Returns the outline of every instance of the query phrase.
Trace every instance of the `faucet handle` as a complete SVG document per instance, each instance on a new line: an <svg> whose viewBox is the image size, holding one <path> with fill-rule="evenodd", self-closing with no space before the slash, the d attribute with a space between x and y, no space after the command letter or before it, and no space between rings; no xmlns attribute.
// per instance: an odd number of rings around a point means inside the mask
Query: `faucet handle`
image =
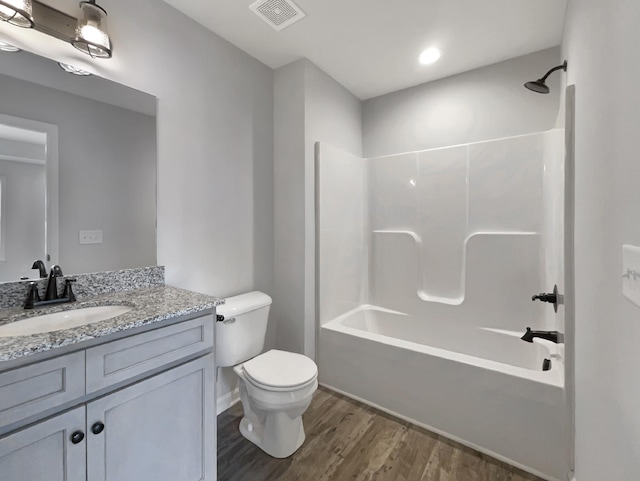
<svg viewBox="0 0 640 481"><path fill-rule="evenodd" d="M555 285L552 293L541 293L537 295L532 295L532 301L540 300L540 301L553 304L554 310L557 314L558 306L561 302L559 293L557 285Z"/></svg>
<svg viewBox="0 0 640 481"><path fill-rule="evenodd" d="M58 265L53 265L51 268L50 277L62 277L63 275L63 273L61 267Z"/></svg>
<svg viewBox="0 0 640 481"><path fill-rule="evenodd" d="M35 307L35 303L41 300L39 295L37 282L33 281L29 283L27 297L24 304L24 309L32 309Z"/></svg>
<svg viewBox="0 0 640 481"><path fill-rule="evenodd" d="M64 298L68 298L70 303L71 302L75 302L76 300L75 294L73 292L72 287L72 283L78 282L77 281L77 279L73 278L68 278L66 279L65 280L65 285L62 297Z"/></svg>

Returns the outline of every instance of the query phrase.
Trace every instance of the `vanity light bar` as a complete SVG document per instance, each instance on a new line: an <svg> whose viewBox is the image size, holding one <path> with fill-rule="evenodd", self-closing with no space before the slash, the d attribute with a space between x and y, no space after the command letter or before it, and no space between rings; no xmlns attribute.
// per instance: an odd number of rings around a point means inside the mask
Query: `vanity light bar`
<svg viewBox="0 0 640 481"><path fill-rule="evenodd" d="M32 0L34 17L36 20L34 28L36 30L64 41L70 43L75 39L75 31L77 23L77 19L36 0Z"/></svg>
<svg viewBox="0 0 640 481"><path fill-rule="evenodd" d="M111 42L106 29L106 11L101 7L95 4L95 0L80 2L80 19L76 18L47 5L37 0L31 0L34 21L33 28L38 31L73 45L81 51L95 58L110 58L112 54Z"/></svg>

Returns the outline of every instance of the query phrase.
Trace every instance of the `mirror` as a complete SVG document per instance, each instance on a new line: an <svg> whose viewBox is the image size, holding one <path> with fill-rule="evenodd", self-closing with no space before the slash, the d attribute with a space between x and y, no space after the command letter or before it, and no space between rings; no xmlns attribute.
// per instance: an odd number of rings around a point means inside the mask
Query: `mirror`
<svg viewBox="0 0 640 481"><path fill-rule="evenodd" d="M42 259L48 267L58 263L67 275L156 265L156 180L157 174L156 97L92 75L80 76L68 73L54 61L26 52L1 52L0 56L0 214L0 282L40 277L38 271L31 269L34 260Z"/></svg>

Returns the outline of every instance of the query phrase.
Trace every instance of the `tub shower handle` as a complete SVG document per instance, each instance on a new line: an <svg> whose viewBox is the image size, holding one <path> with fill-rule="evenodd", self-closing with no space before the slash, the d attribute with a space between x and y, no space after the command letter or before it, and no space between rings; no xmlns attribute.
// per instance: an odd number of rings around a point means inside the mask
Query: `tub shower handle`
<svg viewBox="0 0 640 481"><path fill-rule="evenodd" d="M555 303L556 301L556 295L554 294L542 293L538 295L534 295L532 298L533 301L538 300L549 303Z"/></svg>
<svg viewBox="0 0 640 481"><path fill-rule="evenodd" d="M532 301L540 300L540 301L553 304L554 306L554 310L557 314L559 299L558 288L556 284L552 293L541 293L537 295L532 296Z"/></svg>

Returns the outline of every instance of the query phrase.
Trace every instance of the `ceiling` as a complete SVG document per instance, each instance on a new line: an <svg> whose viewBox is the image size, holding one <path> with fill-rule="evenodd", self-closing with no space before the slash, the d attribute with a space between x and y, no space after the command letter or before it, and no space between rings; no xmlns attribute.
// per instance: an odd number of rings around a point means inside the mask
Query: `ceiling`
<svg viewBox="0 0 640 481"><path fill-rule="evenodd" d="M301 58L306 57L361 99L366 99L426 82L435 80L558 45L561 41L567 0L296 0L307 17L280 32L276 31L247 8L255 0L164 0L168 3L270 67L277 68ZM440 48L444 53L440 61L432 65L422 66L416 61L420 51L432 46Z"/></svg>

